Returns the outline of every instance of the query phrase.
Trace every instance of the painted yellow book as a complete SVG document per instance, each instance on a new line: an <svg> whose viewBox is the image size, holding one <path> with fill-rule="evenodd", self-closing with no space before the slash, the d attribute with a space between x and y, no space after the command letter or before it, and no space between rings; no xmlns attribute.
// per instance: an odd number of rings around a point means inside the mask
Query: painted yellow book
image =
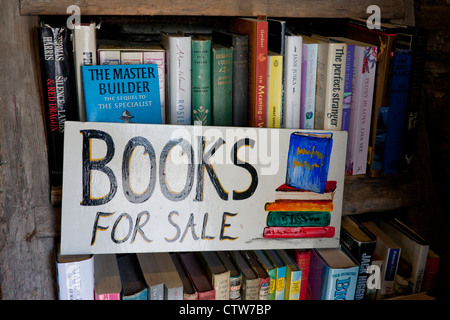
<svg viewBox="0 0 450 320"><path fill-rule="evenodd" d="M283 67L283 55L270 51L268 51L267 68L267 82L268 86L267 105L267 124L269 128L281 128L282 110L282 89Z"/></svg>

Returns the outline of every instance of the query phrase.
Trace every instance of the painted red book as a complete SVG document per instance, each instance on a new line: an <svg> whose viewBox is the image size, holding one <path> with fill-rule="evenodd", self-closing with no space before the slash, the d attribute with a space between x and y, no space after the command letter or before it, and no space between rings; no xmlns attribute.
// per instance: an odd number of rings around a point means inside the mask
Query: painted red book
<svg viewBox="0 0 450 320"><path fill-rule="evenodd" d="M189 252L185 253L178 253L181 262L185 269L193 284L195 289L198 293L198 300L215 300L215 291L208 277L206 272L203 268L200 262L196 256L193 252Z"/></svg>
<svg viewBox="0 0 450 320"><path fill-rule="evenodd" d="M335 228L331 226L325 227L265 227L263 234L264 238L332 238L335 234Z"/></svg>
<svg viewBox="0 0 450 320"><path fill-rule="evenodd" d="M267 127L266 115L267 83L267 49L268 21L252 18L233 18L230 24L230 31L235 33L248 35L249 39L248 45L249 49L249 126L256 127Z"/></svg>
<svg viewBox="0 0 450 320"><path fill-rule="evenodd" d="M323 194L321 193L312 192L307 190L297 188L283 184L279 186L276 190L275 195L275 200L333 200L334 195L337 183L336 181L327 181L326 184L325 191Z"/></svg>

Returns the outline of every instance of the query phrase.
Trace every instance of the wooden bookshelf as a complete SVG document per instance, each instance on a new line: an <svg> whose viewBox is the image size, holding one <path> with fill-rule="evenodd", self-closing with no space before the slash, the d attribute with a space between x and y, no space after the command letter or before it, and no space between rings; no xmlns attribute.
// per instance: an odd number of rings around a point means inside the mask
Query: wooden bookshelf
<svg viewBox="0 0 450 320"><path fill-rule="evenodd" d="M80 6L82 15L97 16L133 16L251 16L262 15L291 18L314 17L330 18L367 17L366 8L374 4L380 6L383 19L410 24L414 24L414 0L390 0L368 1L346 0L336 2L329 0L290 0L279 2L264 0L204 0L192 2L175 0L163 4L156 0L115 1L31 0L2 1L0 17L5 26L0 33L1 37L8 40L0 44L0 57L3 73L9 75L0 80L0 100L3 101L0 131L2 137L8 137L0 149L0 233L0 295L4 299L57 299L53 250L53 238L59 234L61 209L51 205L45 142L45 134L41 100L38 61L33 29L37 24L39 16L49 15L68 16L67 7L73 4ZM406 177L397 177L371 179L364 176L345 177L343 215L391 210L417 205L421 200L421 184L416 180Z"/></svg>

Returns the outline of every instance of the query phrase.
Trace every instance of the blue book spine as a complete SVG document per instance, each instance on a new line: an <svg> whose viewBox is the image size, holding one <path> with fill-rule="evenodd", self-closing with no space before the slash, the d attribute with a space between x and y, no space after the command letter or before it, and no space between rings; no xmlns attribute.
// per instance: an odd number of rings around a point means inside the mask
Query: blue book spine
<svg viewBox="0 0 450 320"><path fill-rule="evenodd" d="M383 173L388 174L396 173L400 170L402 163L402 147L405 122L407 114L407 106L411 65L411 51L397 51L394 59L394 71L392 80L390 104L388 114L384 152L382 171Z"/></svg>
<svg viewBox="0 0 450 320"><path fill-rule="evenodd" d="M318 193L324 193L328 174L329 164L333 141L332 138L332 133L328 133L320 134L295 132L291 134L287 160L287 164L286 185Z"/></svg>
<svg viewBox="0 0 450 320"><path fill-rule="evenodd" d="M353 69L354 59L355 45L351 44L347 44L346 70L345 71L344 93L342 123L342 127L341 127L343 131L348 131L349 127L350 113L351 104L352 100L352 89Z"/></svg>
<svg viewBox="0 0 450 320"><path fill-rule="evenodd" d="M357 266L352 267L344 269L332 269L327 266L324 267L328 269L326 272L326 283L323 288L322 295L322 300L354 300L357 282L357 278L359 267Z"/></svg>
<svg viewBox="0 0 450 320"><path fill-rule="evenodd" d="M277 268L276 282L275 299L276 300L284 300L286 284L286 266L282 266Z"/></svg>
<svg viewBox="0 0 450 320"><path fill-rule="evenodd" d="M144 65L109 65L81 66L85 101L86 117L87 121L104 122L143 123L161 124L162 120L159 87L158 68L156 64L148 64Z"/></svg>

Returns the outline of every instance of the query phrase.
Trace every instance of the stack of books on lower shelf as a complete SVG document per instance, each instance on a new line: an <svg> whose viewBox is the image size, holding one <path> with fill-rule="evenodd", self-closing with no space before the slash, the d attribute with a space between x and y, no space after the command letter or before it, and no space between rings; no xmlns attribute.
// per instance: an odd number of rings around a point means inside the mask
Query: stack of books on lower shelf
<svg viewBox="0 0 450 320"><path fill-rule="evenodd" d="M339 248L312 249L224 251L154 253L105 254L73 256L62 256L57 251L57 261L59 298L63 300L83 299L88 300L292 300L330 300L431 299L436 280L440 257L431 250L424 239L396 218L384 220L369 215L343 216L341 231L341 244Z"/></svg>

